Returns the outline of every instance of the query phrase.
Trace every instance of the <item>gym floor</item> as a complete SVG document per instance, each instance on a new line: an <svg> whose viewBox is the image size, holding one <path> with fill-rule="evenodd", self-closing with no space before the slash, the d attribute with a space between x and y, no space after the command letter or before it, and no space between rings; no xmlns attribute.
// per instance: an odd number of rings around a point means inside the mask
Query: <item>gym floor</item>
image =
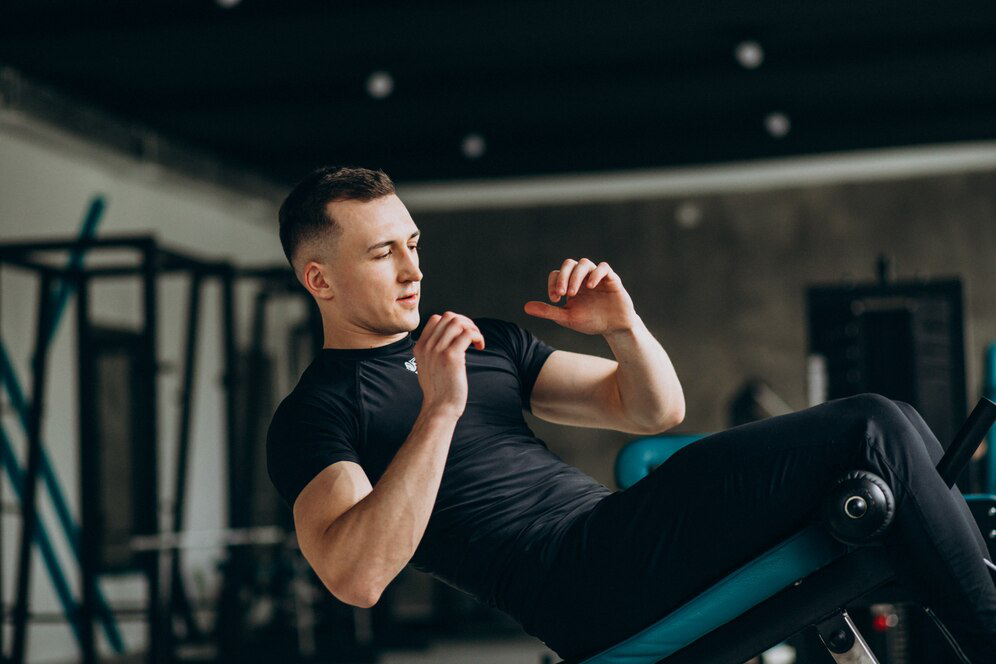
<svg viewBox="0 0 996 664"><path fill-rule="evenodd" d="M478 664L541 664L543 655L549 655L553 662L560 661L551 651L540 644L534 639L511 639L504 638L500 640L483 640L437 641L428 649L421 651L398 651L387 653L380 660L382 664L453 664L471 662Z"/></svg>

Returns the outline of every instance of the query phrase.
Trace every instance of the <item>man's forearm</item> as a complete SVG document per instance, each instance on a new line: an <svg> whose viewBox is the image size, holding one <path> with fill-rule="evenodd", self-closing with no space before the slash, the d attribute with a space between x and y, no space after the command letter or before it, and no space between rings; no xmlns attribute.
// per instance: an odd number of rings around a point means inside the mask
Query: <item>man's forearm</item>
<svg viewBox="0 0 996 664"><path fill-rule="evenodd" d="M442 411L422 410L410 434L370 493L330 525L324 534L324 549L328 552L329 578L348 579L348 586L354 589L353 595L364 599L360 603L372 605L386 586L409 562L422 538L435 502L457 419L454 415Z"/></svg>
<svg viewBox="0 0 996 664"><path fill-rule="evenodd" d="M632 422L657 430L663 430L681 422L684 418L685 404L681 386L669 357L661 345L652 335L638 316L634 315L633 319L622 329L608 333L605 337L618 363L616 378L623 411Z"/></svg>

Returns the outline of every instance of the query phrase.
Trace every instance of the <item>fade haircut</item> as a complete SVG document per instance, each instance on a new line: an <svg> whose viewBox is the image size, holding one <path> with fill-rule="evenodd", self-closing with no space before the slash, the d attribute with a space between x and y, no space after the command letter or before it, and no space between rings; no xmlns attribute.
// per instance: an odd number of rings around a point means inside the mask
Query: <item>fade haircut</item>
<svg viewBox="0 0 996 664"><path fill-rule="evenodd" d="M327 207L332 202L351 200L365 202L396 193L394 184L384 171L357 167L338 167L324 166L315 170L295 185L282 204L279 211L279 234L284 253L293 268L296 253L302 245L317 241L334 242L342 232L341 228L328 212Z"/></svg>

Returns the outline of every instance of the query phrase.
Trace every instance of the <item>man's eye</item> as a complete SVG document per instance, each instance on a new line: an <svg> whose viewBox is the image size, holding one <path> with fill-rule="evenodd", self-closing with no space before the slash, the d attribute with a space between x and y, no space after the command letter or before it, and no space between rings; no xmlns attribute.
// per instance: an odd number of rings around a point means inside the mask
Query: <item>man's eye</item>
<svg viewBox="0 0 996 664"><path fill-rule="evenodd" d="M381 259L386 258L391 255L391 252L390 251L382 255L375 256L376 259Z"/></svg>
<svg viewBox="0 0 996 664"><path fill-rule="evenodd" d="M419 250L419 246L417 245L411 245L410 248L412 250L417 251Z"/></svg>

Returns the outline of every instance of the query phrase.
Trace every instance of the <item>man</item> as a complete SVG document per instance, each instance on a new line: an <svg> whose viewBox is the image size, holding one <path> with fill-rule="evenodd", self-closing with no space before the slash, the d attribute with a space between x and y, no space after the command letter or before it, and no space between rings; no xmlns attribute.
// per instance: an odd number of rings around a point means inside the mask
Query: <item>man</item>
<svg viewBox="0 0 996 664"><path fill-rule="evenodd" d="M552 422L650 435L673 427L685 417L682 390L668 356L641 321L618 275L605 263L569 259L550 273L546 286L549 302L527 302L525 312L582 333L603 335L616 361L552 349L518 326L493 319L471 320L454 312L429 317L417 338L422 275L418 254L419 231L385 173L361 169L323 167L299 182L280 209L280 236L288 260L322 312L325 347L275 413L268 437L268 468L275 485L292 509L301 551L331 593L346 603L369 607L408 562L506 612L564 657L591 654L642 629L815 518L826 487L846 469L869 469L895 489L898 514L885 542L901 579L942 617L974 662L996 661L996 592L982 559L987 549L960 493L948 490L933 469L942 448L912 407L869 394L722 432L685 448L631 489L615 493L560 460L525 426L522 409Z"/></svg>

